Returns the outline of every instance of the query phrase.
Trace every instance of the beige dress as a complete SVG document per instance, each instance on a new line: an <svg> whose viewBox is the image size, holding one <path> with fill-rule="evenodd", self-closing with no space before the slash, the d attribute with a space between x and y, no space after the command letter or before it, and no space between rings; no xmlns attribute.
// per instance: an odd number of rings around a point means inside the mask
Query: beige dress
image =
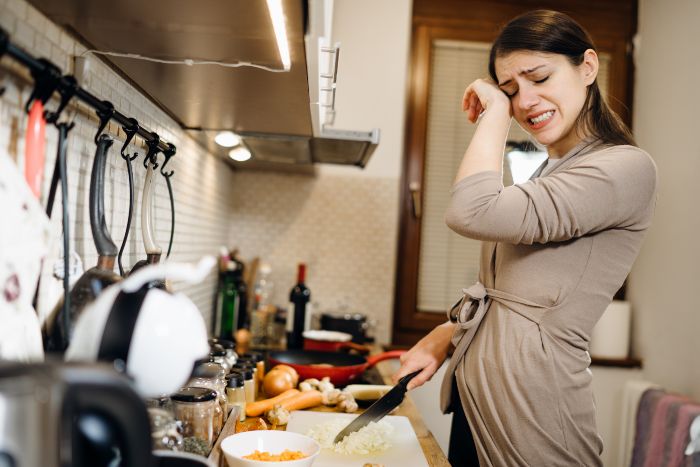
<svg viewBox="0 0 700 467"><path fill-rule="evenodd" d="M449 227L463 236L483 240L479 282L465 290L463 299L451 310L452 320L459 323L452 340L456 347L441 392L442 411L449 411L452 378L455 374L460 399L473 433L481 466L601 466L602 441L597 432L588 347L591 331L630 271L652 217L656 198L656 167L649 155L635 146L605 146L598 141L586 140L567 153L556 165L521 184L503 188L501 174L493 171L477 173L462 180L453 187L452 199L445 218Z"/></svg>

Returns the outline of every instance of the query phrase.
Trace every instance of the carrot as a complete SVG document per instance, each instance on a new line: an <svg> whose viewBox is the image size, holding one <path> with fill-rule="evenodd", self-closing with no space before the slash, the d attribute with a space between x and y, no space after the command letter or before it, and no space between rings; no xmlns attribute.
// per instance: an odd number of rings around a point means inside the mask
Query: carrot
<svg viewBox="0 0 700 467"><path fill-rule="evenodd" d="M275 404L280 404L284 401L295 396L301 392L297 389L290 389L274 397L253 402L246 404L246 416L250 417L259 416L268 410L273 408Z"/></svg>
<svg viewBox="0 0 700 467"><path fill-rule="evenodd" d="M322 393L317 390L312 390L308 391L304 391L294 396L283 401L280 406L289 411L300 410L317 406L322 404Z"/></svg>

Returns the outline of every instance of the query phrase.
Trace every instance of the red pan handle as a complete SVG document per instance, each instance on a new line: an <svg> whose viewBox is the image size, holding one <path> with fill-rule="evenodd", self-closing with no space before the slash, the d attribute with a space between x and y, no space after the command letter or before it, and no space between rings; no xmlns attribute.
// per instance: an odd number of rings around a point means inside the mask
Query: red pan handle
<svg viewBox="0 0 700 467"><path fill-rule="evenodd" d="M25 178L33 194L38 198L40 198L45 159L45 128L44 109L41 100L34 100L31 107L28 118L25 139Z"/></svg>
<svg viewBox="0 0 700 467"><path fill-rule="evenodd" d="M377 363L384 360L395 358L400 358L407 350L394 350L392 351L384 352L380 354L374 355L367 357L368 367L372 367Z"/></svg>

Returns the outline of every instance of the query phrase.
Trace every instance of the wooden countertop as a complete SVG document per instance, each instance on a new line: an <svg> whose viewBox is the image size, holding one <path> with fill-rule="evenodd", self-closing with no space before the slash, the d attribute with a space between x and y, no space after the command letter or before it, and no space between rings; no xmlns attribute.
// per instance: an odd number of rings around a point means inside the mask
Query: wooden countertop
<svg viewBox="0 0 700 467"><path fill-rule="evenodd" d="M448 460L433 435L426 426L414 402L411 399L408 394L394 415L404 416L408 418L415 432L427 461L430 467L450 467ZM231 434L235 433L235 424L236 414L232 412L208 459L217 467L227 467L223 454L220 448L220 444L223 439ZM376 366L386 384L393 384L391 380L392 373L392 366L390 362L384 361L378 363Z"/></svg>

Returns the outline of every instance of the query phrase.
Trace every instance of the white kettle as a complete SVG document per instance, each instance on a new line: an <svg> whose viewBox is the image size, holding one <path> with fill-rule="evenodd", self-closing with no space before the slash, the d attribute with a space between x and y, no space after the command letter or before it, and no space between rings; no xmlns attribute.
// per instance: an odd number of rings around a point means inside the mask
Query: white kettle
<svg viewBox="0 0 700 467"><path fill-rule="evenodd" d="M135 386L141 396L147 398L175 392L188 380L196 360L206 357L209 351L206 326L203 317L192 301L183 294L171 293L150 286L153 281L171 279L193 283L201 282L216 263L214 257L205 257L196 266L174 263L168 263L146 266L123 281L110 286L100 293L97 299L85 309L76 325L70 344L65 355L66 361L109 361L114 363L115 367L133 378Z"/></svg>

